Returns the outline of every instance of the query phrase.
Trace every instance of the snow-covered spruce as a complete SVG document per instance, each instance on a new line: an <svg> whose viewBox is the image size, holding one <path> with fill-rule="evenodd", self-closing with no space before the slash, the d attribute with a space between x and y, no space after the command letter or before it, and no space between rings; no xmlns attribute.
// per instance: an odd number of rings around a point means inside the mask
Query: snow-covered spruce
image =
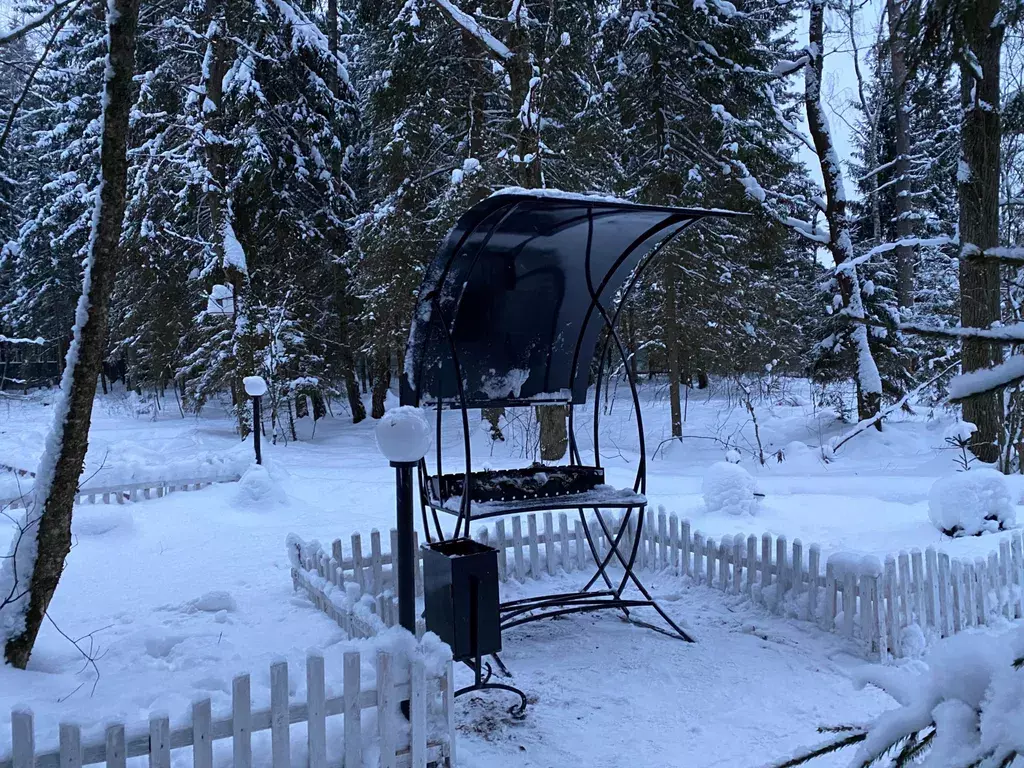
<svg viewBox="0 0 1024 768"><path fill-rule="evenodd" d="M702 490L705 504L709 512L723 512L734 515L754 515L756 499L756 485L754 479L747 470L737 464L722 460L712 465L704 475Z"/></svg>
<svg viewBox="0 0 1024 768"><path fill-rule="evenodd" d="M984 533L997 532L1013 526L1015 522L1015 512L1007 482L1004 476L994 469L979 468L941 478L934 483L929 493L929 517L932 523L947 536L955 537L980 535Z"/></svg>

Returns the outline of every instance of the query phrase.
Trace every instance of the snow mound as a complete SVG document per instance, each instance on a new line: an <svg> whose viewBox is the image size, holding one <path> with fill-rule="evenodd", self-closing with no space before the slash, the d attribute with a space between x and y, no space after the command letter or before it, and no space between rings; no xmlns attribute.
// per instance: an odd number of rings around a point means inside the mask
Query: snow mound
<svg viewBox="0 0 1024 768"><path fill-rule="evenodd" d="M236 499L242 506L258 506L264 504L285 503L285 495L279 484L279 480L283 479L282 473L275 468L265 463L260 465L253 463L243 474L238 484Z"/></svg>
<svg viewBox="0 0 1024 768"><path fill-rule="evenodd" d="M756 488L754 478L741 466L721 460L710 466L703 478L702 491L706 507L709 512L724 512L734 515L754 514L756 500L754 495Z"/></svg>
<svg viewBox="0 0 1024 768"><path fill-rule="evenodd" d="M1014 526L1015 521L1015 511L1012 504L1009 486L1004 476L994 469L979 468L941 478L934 483L929 494L929 518L936 527L946 535L956 537L995 532Z"/></svg>
<svg viewBox="0 0 1024 768"><path fill-rule="evenodd" d="M190 601L187 605L189 612L198 612L217 613L221 611L235 611L237 607L235 600L229 592L219 590L205 593L200 597Z"/></svg>

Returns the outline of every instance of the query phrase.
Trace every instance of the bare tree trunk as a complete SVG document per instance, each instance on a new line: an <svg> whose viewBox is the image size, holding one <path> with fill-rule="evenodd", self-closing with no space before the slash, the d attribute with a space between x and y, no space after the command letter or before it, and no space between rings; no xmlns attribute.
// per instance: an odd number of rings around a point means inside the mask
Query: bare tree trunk
<svg viewBox="0 0 1024 768"><path fill-rule="evenodd" d="M669 379L669 390L671 417L671 433L673 437L682 437L682 420L680 392L679 326L677 312L677 282L679 278L679 270L673 258L665 261L664 276L666 291L663 325L664 331L664 342L667 355Z"/></svg>
<svg viewBox="0 0 1024 768"><path fill-rule="evenodd" d="M543 186L540 145L539 122L535 117L539 112L537 87L533 78L534 64L531 58L531 37L524 4L515 19L511 20L508 38L508 47L515 54L507 66L510 82L513 130L517 138L516 152L519 158L516 173L520 185L525 188L538 188ZM540 452L542 461L557 461L565 455L568 447L567 422L568 409L564 406L540 406L535 409L540 429Z"/></svg>
<svg viewBox="0 0 1024 768"><path fill-rule="evenodd" d="M552 406L538 406L536 410L540 431L540 455L542 461L557 461L565 455L568 447L568 437L566 427L568 407L560 405Z"/></svg>
<svg viewBox="0 0 1024 768"><path fill-rule="evenodd" d="M376 369L373 383L371 409L371 417L374 419L379 419L383 417L385 412L385 402L388 389L390 382L390 371L388 357L382 354L380 358L376 362Z"/></svg>
<svg viewBox="0 0 1024 768"><path fill-rule="evenodd" d="M354 365L350 362L346 362L343 373L345 382L347 399L352 416L353 425L359 423L366 418L366 410L361 398L360 388L354 372ZM347 356L350 361L351 357Z"/></svg>
<svg viewBox="0 0 1024 768"><path fill-rule="evenodd" d="M896 211L895 232L898 239L907 239L912 235L913 225L909 153L910 155L909 121L906 102L906 87L908 74L905 53L905 29L901 25L903 10L899 0L887 0L887 11L889 30L889 50L891 67L896 159L894 169L896 177ZM898 246L896 250L897 272L897 305L902 308L912 306L914 299L914 248L910 246Z"/></svg>
<svg viewBox="0 0 1024 768"><path fill-rule="evenodd" d="M962 159L959 177L959 224L962 252L993 247L999 245L999 187L1001 124L999 109L1000 55L1004 31L1003 25L995 22L1000 10L999 0L977 0L965 18L965 44L976 58L976 63L961 63L961 100L963 111L961 131ZM961 324L965 327L988 327L1000 319L1000 265L996 260L960 259ZM982 461L993 462L998 459L1004 416L1002 390L965 398L963 405L963 419L976 425L977 430L972 436L971 450ZM1002 360L1001 345L981 339L963 339L962 363L964 372L985 368Z"/></svg>
<svg viewBox="0 0 1024 768"><path fill-rule="evenodd" d="M828 248L838 268L854 257L842 171L821 98L821 82L823 65L825 0L811 0L810 7L807 55L809 60L805 68L805 104L809 128L822 173L826 197L825 215L829 225ZM854 324L851 333L857 359L858 413L860 420L870 419L880 410L882 389L880 376L871 351L858 275L855 267L838 271L837 278L845 312ZM877 420L877 427L881 430L881 420Z"/></svg>
<svg viewBox="0 0 1024 768"><path fill-rule="evenodd" d="M73 346L69 350L62 386L62 401L55 410L54 421L47 449L41 459L31 505L26 513L21 544L35 533L35 561L29 556L32 546L27 546L21 564L31 568L27 594L12 601L5 591L0 596L0 613L15 613L15 630L5 641L5 658L10 665L25 669L44 617L57 586L70 548L72 511L87 449L92 407L107 334L109 299L117 266L119 242L125 208L127 161L128 118L133 99L133 75L139 0L112 0L108 16L109 38L105 84L101 154L101 183L83 282L83 294L78 305ZM20 595L25 586L17 584L18 566L5 564L1 583L6 583L8 569L15 578L12 598ZM7 623L8 616L1 616L0 627Z"/></svg>

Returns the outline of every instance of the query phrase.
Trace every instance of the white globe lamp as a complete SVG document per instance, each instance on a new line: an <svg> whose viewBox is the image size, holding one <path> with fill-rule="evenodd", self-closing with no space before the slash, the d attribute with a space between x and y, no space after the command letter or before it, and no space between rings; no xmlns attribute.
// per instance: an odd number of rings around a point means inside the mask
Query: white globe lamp
<svg viewBox="0 0 1024 768"><path fill-rule="evenodd" d="M425 456L431 445L430 425L420 408L410 406L402 406L386 412L377 424L375 432L378 448L393 466L408 464L414 465Z"/></svg>

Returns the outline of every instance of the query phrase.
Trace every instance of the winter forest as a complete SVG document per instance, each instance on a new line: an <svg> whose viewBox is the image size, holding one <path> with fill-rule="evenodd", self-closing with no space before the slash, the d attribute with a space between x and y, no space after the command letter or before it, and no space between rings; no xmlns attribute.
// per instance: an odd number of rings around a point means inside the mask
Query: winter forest
<svg viewBox="0 0 1024 768"><path fill-rule="evenodd" d="M578 674L552 684L552 636L505 632L506 651L532 711L523 727L495 703L455 710L441 742L410 728L407 762L389 763L382 667L375 667L377 740L359 742L385 765L453 766L456 732L464 766L625 765L614 722L590 702L615 692L620 707L650 701L627 725L695 739L692 755L669 759L654 735L637 748L638 767L803 763L1009 767L1024 760L1024 545L1015 518L1024 501L1024 6L1010 0L13 0L0 0L0 556L0 768L55 764L26 748L33 724L5 707L32 700L40 750L66 747L65 706L111 762L110 719L169 708L168 750L189 744L196 766L250 766L227 748L205 762L195 718L184 742L173 714L201 694L213 701L213 733L231 734L240 692L224 674L253 670L253 700L282 694L251 665L286 658L300 675L312 646L327 655L327 691L283 686L309 723L290 745L299 765L349 765L358 726L316 747L315 695L331 705L331 662L350 668L351 648L425 660L429 685L452 686L449 651L397 634L385 600L398 600L399 555L378 550L395 518L395 474L376 452L373 433L397 404L421 283L438 248L461 215L494 194L551 190L613 202L740 212L687 228L616 300L623 361L602 370L602 404L585 413L602 482L628 486L653 521L645 534L624 502L618 538L578 509L590 554L572 520L528 516L526 538L501 558L502 597L533 600L529 578L568 584L572 569L595 568L619 599L634 566L615 548L625 540L653 585L640 604L695 630L694 650L576 616L556 623L602 640L570 651ZM540 460L542 470L580 463L568 405L481 408L465 438L486 472ZM728 722L692 720L683 699L730 709L756 677L779 690L738 710L754 731L736 739ZM661 670L651 691L633 666L602 679L632 642ZM458 418L437 417L436 456L459 455ZM544 732L535 724L558 717L586 722L583 739ZM247 376L266 381L262 418L255 416ZM504 527L465 531L506 551ZM622 571L617 593L600 562Z"/></svg>
<svg viewBox="0 0 1024 768"><path fill-rule="evenodd" d="M904 4L691 3L507 2L461 9L448 2L305 3L274 1L140 4L126 137L125 212L109 302L109 330L100 353L105 375L192 413L224 390L238 395L240 376L259 371L271 383L274 430L286 437L310 397L316 419L330 400L358 422L366 415L358 394L372 392L371 417L382 415L384 393L401 360L422 267L459 214L483 197L508 186L612 194L643 203L737 209L751 217L701 229L679 243L644 280L629 309L625 332L638 370L668 375L674 414L683 388L717 375L754 381L781 375L808 375L822 383L856 380L858 395L841 406L852 421L872 418L920 385L940 399L962 352L967 372L1002 358L998 344L957 329L1014 321L1020 302L1012 251L1001 269L992 248L1015 243L1021 194L1014 114L1024 59L999 3ZM73 322L101 174L103 66L107 50L105 6L77 2L15 5L21 27L3 37L0 333L31 342L2 344L4 386L59 376ZM1014 387L967 402L979 456L1016 472L1024 422ZM855 139L848 156L841 157L831 136L821 77L826 51L858 47L855 103L840 106ZM239 408L239 431L251 428Z"/></svg>

